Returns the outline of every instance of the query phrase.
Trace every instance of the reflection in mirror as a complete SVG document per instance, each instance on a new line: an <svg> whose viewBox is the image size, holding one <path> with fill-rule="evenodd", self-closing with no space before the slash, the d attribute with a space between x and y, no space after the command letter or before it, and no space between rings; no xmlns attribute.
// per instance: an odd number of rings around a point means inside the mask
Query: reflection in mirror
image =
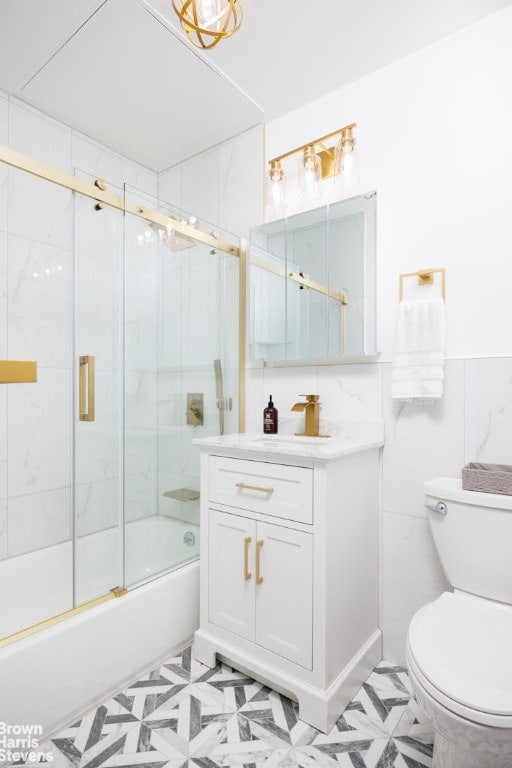
<svg viewBox="0 0 512 768"><path fill-rule="evenodd" d="M250 358L252 362L312 361L331 360L376 354L375 333L376 191L262 225L250 231Z"/></svg>

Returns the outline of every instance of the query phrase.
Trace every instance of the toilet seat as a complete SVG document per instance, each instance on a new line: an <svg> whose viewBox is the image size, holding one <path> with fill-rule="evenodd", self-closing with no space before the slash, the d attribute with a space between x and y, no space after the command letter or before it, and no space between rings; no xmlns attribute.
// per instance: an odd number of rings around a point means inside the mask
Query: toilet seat
<svg viewBox="0 0 512 768"><path fill-rule="evenodd" d="M411 622L408 635L408 658L411 670L425 690L444 707L474 722L501 728L512 728L512 660L510 642L512 635L512 606L492 601L461 592L445 593L434 602L425 606L416 613Z"/></svg>

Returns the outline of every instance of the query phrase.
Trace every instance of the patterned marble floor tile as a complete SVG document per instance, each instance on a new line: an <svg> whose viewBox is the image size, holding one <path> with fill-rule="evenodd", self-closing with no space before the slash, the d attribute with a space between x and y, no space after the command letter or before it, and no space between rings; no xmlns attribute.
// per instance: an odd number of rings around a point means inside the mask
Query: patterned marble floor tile
<svg viewBox="0 0 512 768"><path fill-rule="evenodd" d="M224 702L224 704L234 711L238 711L260 691L264 686L245 674L239 672L224 664L218 664L214 669L202 668L206 671L194 680L194 686L202 686L205 690L209 690L211 694Z"/></svg>
<svg viewBox="0 0 512 768"><path fill-rule="evenodd" d="M375 669L327 735L300 720L296 703L222 663L211 669L195 661L190 647L163 663L53 739L50 746L56 753L55 768L421 768L431 768L433 730L413 698L409 679L404 668L382 662Z"/></svg>
<svg viewBox="0 0 512 768"><path fill-rule="evenodd" d="M225 731L225 724L234 714L232 710L225 706L222 700L215 696L204 686L193 684L187 688L185 695L164 701L143 719L141 726L142 739L149 744L153 744L155 739L163 740L186 756L192 755L205 743L214 743L221 738Z"/></svg>
<svg viewBox="0 0 512 768"><path fill-rule="evenodd" d="M192 644L180 653L166 660L162 666L162 671L167 669L169 674L182 678L182 682L190 683L199 678L215 671L210 669L194 658Z"/></svg>

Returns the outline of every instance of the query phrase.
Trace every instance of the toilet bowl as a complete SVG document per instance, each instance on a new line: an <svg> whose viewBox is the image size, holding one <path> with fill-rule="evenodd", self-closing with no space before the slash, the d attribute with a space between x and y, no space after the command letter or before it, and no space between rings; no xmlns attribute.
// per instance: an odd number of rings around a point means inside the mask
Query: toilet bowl
<svg viewBox="0 0 512 768"><path fill-rule="evenodd" d="M433 768L512 768L512 547L512 498L462 490L458 480L439 478L425 483L432 534L447 577L454 586L454 592L446 592L417 612L410 623L407 640L407 664L416 699L434 724L434 743Z"/></svg>

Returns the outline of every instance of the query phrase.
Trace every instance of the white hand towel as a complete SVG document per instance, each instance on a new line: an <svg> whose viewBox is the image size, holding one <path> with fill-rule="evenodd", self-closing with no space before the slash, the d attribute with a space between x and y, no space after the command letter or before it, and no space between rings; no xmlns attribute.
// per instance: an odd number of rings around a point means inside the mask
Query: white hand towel
<svg viewBox="0 0 512 768"><path fill-rule="evenodd" d="M395 332L395 347L391 377L391 397L405 402L422 403L430 403L442 397L444 376L445 322L445 307L443 298L420 301L401 301L399 306Z"/></svg>

